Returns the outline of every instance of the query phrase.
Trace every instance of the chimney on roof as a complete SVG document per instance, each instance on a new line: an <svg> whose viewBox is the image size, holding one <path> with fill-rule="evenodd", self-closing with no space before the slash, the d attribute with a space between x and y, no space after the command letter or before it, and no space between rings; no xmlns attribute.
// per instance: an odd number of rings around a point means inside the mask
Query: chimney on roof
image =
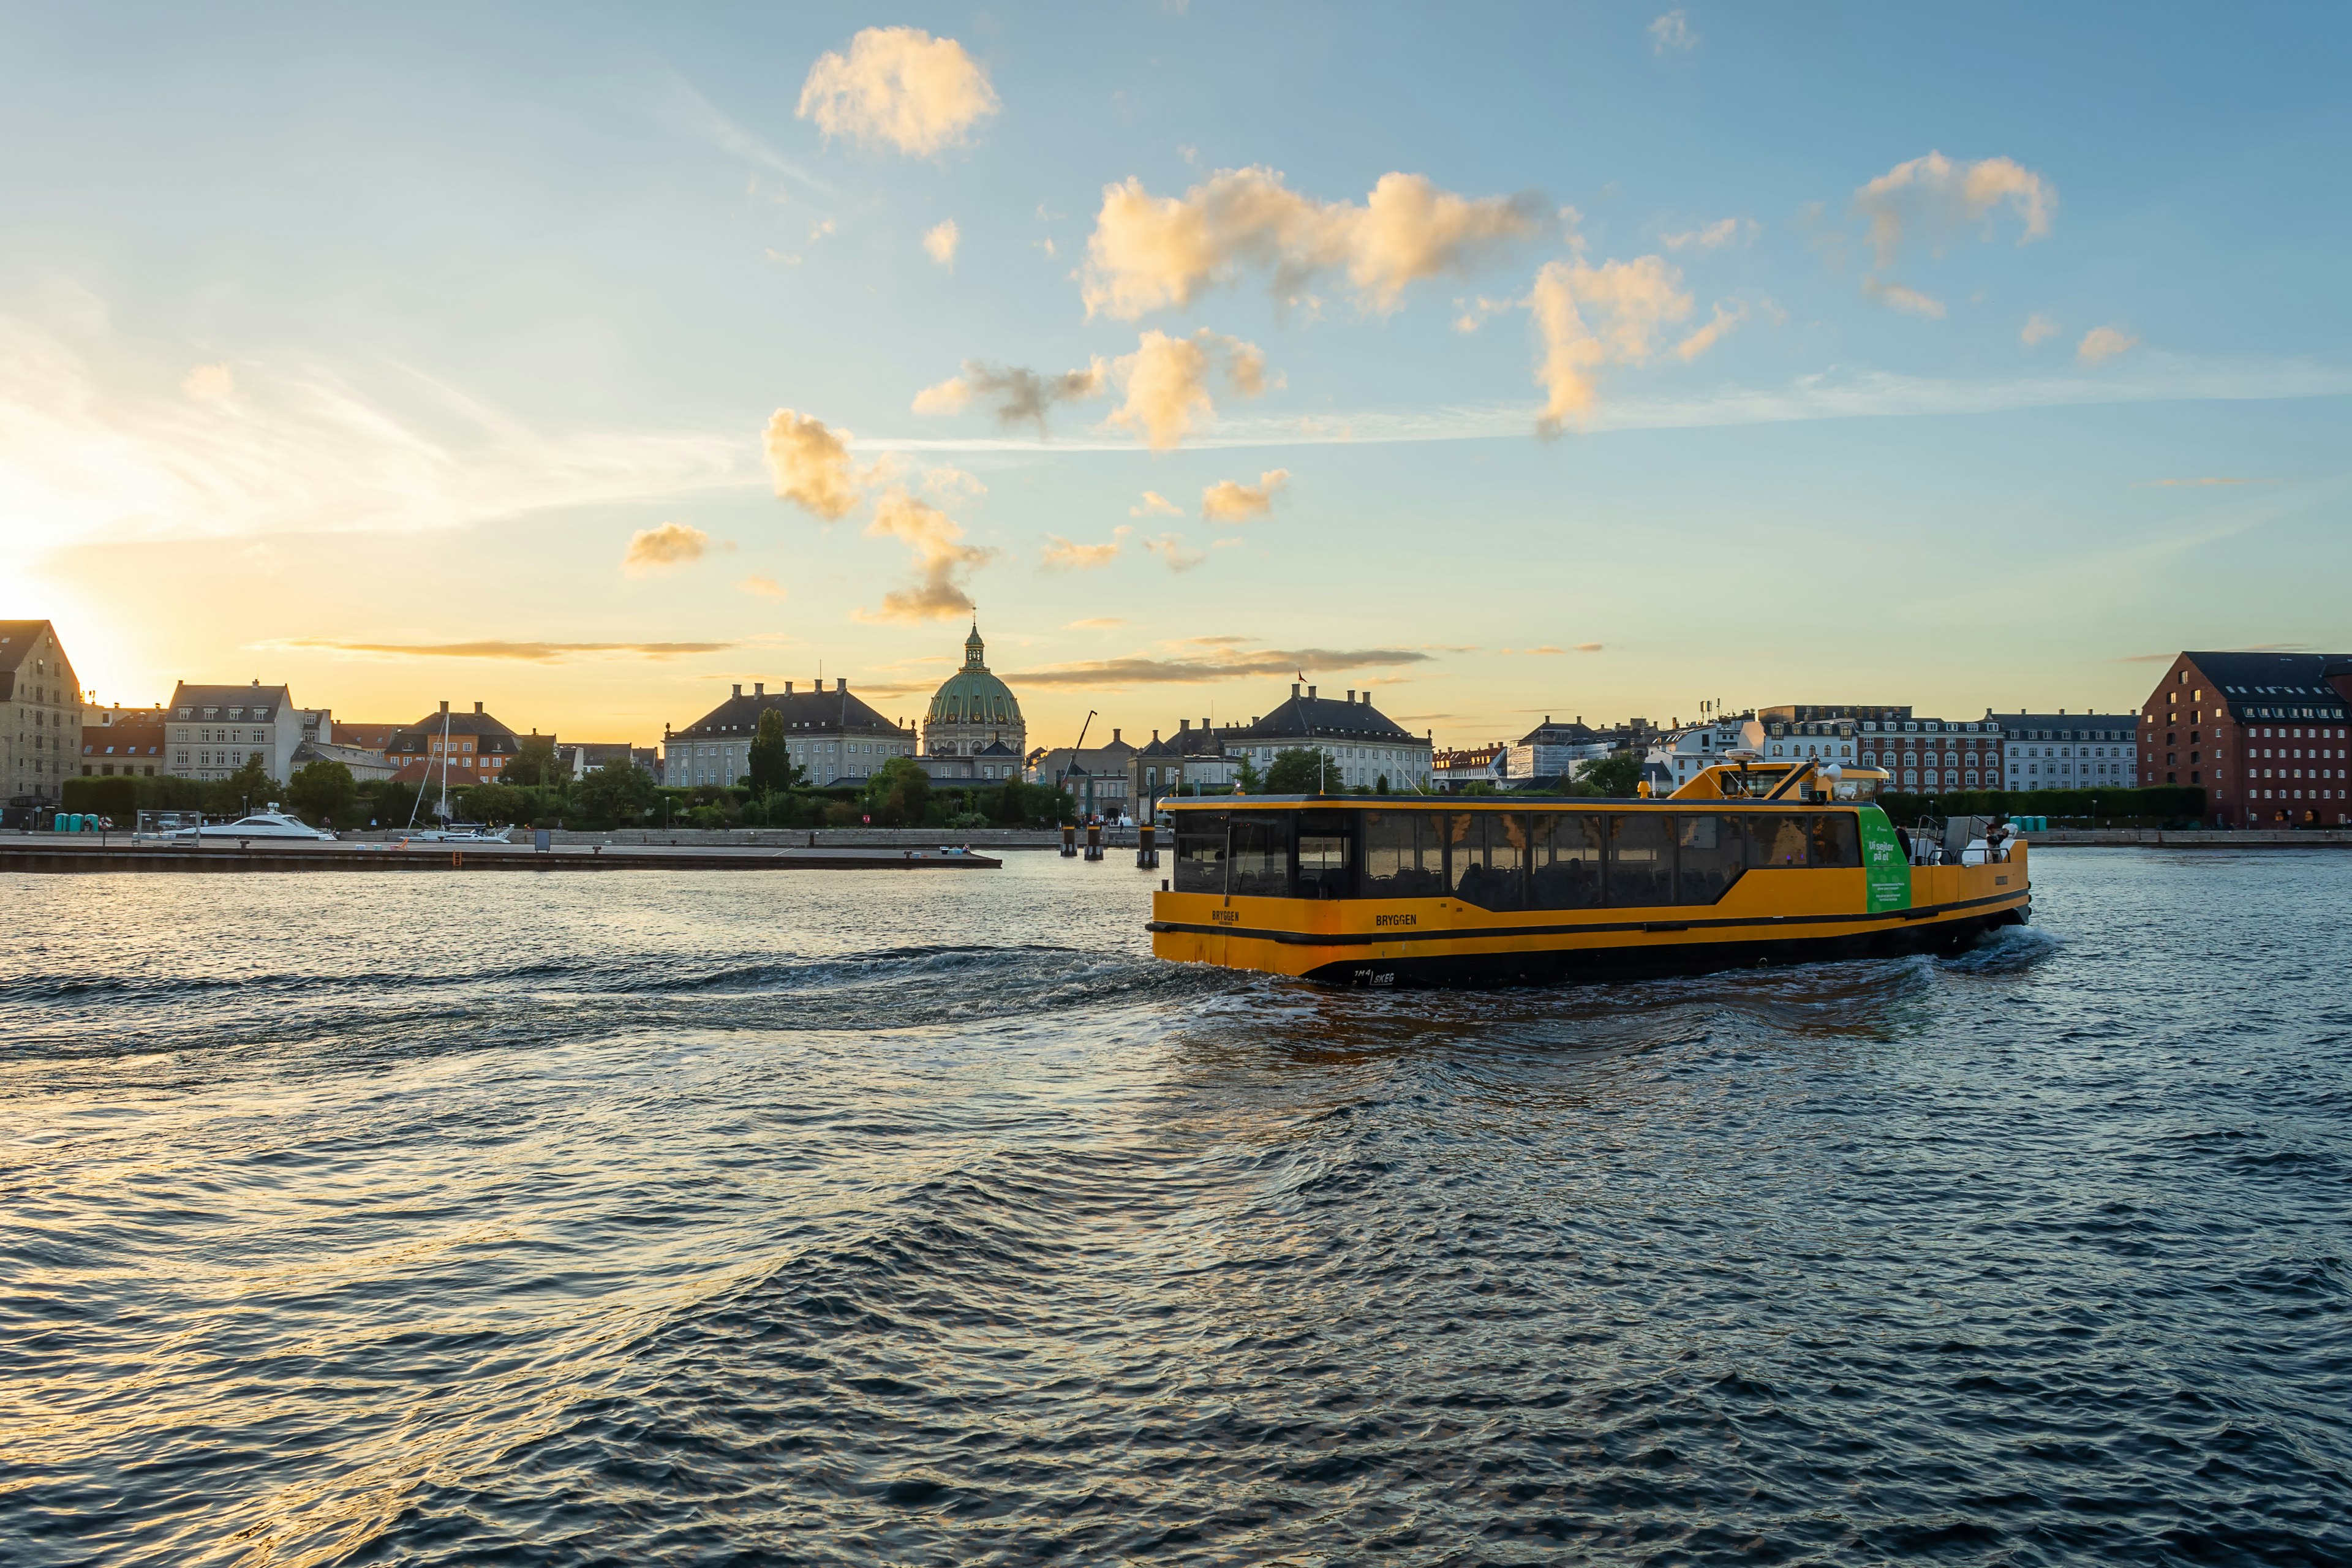
<svg viewBox="0 0 2352 1568"><path fill-rule="evenodd" d="M1120 731L1118 727L1114 727L1113 733L1113 740L1112 744L1116 745L1122 743L1121 739Z"/></svg>
<svg viewBox="0 0 2352 1568"><path fill-rule="evenodd" d="M447 713L449 706L448 701L445 700L440 702L440 712L445 715Z"/></svg>
<svg viewBox="0 0 2352 1568"><path fill-rule="evenodd" d="M474 705L474 712L478 715L483 714L484 710L484 702L478 700Z"/></svg>
<svg viewBox="0 0 2352 1568"><path fill-rule="evenodd" d="M754 697L764 696L764 682L754 682Z"/></svg>
<svg viewBox="0 0 2352 1568"><path fill-rule="evenodd" d="M836 678L836 691L846 692L846 678Z"/></svg>
<svg viewBox="0 0 2352 1568"><path fill-rule="evenodd" d="M1311 700L1316 700L1318 689L1315 685L1309 685L1307 689L1307 696Z"/></svg>
<svg viewBox="0 0 2352 1568"><path fill-rule="evenodd" d="M1191 727L1191 722L1190 719L1183 719L1180 721L1180 729L1183 731L1189 731Z"/></svg>
<svg viewBox="0 0 2352 1568"><path fill-rule="evenodd" d="M1292 692L1292 696L1294 700L1299 697L1301 689L1301 683L1294 682L1291 689Z"/></svg>
<svg viewBox="0 0 2352 1568"><path fill-rule="evenodd" d="M1155 727L1153 733L1153 743L1156 744L1160 742L1160 731Z"/></svg>
<svg viewBox="0 0 2352 1568"><path fill-rule="evenodd" d="M742 695L742 689L740 683L733 683L731 689L732 697L739 698Z"/></svg>
<svg viewBox="0 0 2352 1568"><path fill-rule="evenodd" d="M1351 704L1355 702L1356 696L1355 689L1347 689L1346 695L1347 701Z"/></svg>

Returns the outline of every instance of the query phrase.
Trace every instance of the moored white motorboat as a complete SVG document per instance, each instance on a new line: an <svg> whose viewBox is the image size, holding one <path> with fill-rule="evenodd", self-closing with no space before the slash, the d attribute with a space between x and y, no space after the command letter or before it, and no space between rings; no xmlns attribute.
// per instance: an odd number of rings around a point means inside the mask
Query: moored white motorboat
<svg viewBox="0 0 2352 1568"><path fill-rule="evenodd" d="M211 839L215 838L331 841L338 837L334 832L312 827L299 818L273 807L268 810L227 821L203 823L197 826L180 829L173 837L184 839Z"/></svg>

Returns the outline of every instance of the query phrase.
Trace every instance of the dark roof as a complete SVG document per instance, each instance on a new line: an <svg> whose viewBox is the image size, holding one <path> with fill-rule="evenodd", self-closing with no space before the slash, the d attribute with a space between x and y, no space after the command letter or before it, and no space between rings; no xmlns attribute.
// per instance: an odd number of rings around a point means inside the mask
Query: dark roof
<svg viewBox="0 0 2352 1568"><path fill-rule="evenodd" d="M435 711L394 734L385 749L389 757L430 755L429 742L440 739L445 733L453 741L465 736L477 739L476 754L519 754L520 738L510 728L478 709L474 712Z"/></svg>
<svg viewBox="0 0 2352 1568"><path fill-rule="evenodd" d="M50 623L44 620L0 621L0 672L14 671L45 630L50 629Z"/></svg>
<svg viewBox="0 0 2352 1568"><path fill-rule="evenodd" d="M881 735L907 738L912 731L899 727L845 689L832 690L737 693L689 726L670 732L671 740L691 740L752 735L763 712L778 711L788 731Z"/></svg>
<svg viewBox="0 0 2352 1568"><path fill-rule="evenodd" d="M2187 651L2181 657L2194 664L2239 719L2345 718L2347 698L2330 680L2352 679L2352 654Z"/></svg>
<svg viewBox="0 0 2352 1568"><path fill-rule="evenodd" d="M1182 757L1198 756L1222 757L1224 753L1224 735L1207 728L1197 729L1186 727L1164 738L1157 735L1139 751L1139 754L1150 757L1175 756Z"/></svg>
<svg viewBox="0 0 2352 1568"><path fill-rule="evenodd" d="M1558 722L1548 721L1522 737L1517 743L1524 745L1571 745L1597 743L1606 738L1580 721Z"/></svg>
<svg viewBox="0 0 2352 1568"><path fill-rule="evenodd" d="M2031 739L2044 731L2059 732L2068 739L2077 738L2074 731L2095 731L2096 736L2084 735L2078 738L2109 738L2125 741L2135 739L2137 713L2102 714L2091 712L2032 713L2021 711L2008 714L1988 712L1987 721L1998 723L2007 739Z"/></svg>
<svg viewBox="0 0 2352 1568"><path fill-rule="evenodd" d="M233 707L242 710L248 717L258 717L257 710L265 710L273 720L279 710L292 706L289 689L283 685L194 685L180 681L168 706L175 717L183 707L193 710L193 716L202 718L206 708L220 712Z"/></svg>
<svg viewBox="0 0 2352 1568"><path fill-rule="evenodd" d="M1001 740L992 742L990 745L972 754L980 756L1019 758L1021 753L1012 748L1005 745Z"/></svg>
<svg viewBox="0 0 2352 1568"><path fill-rule="evenodd" d="M1365 701L1355 702L1295 695L1250 726L1231 728L1222 732L1228 741L1244 742L1280 739L1416 741L1415 737Z"/></svg>

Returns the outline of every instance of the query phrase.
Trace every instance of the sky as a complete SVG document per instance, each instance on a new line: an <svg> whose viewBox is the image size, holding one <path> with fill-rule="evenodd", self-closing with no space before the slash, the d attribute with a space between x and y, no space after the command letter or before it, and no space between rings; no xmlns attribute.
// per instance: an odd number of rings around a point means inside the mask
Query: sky
<svg viewBox="0 0 2352 1568"><path fill-rule="evenodd" d="M1359 692L1440 746L1515 737L1545 717L1694 719L1701 703L1906 702L1924 714L2132 708L2179 647L2350 647L2352 319L2343 279L2352 225L2352 15L2338 7L1391 6L1191 3L1079 6L0 6L0 618L49 617L98 702L160 702L177 680L289 682L299 703L384 722L478 700L514 727L645 743L750 682L844 679L887 714L917 721L975 616L1039 743L1265 713L1297 679Z"/></svg>

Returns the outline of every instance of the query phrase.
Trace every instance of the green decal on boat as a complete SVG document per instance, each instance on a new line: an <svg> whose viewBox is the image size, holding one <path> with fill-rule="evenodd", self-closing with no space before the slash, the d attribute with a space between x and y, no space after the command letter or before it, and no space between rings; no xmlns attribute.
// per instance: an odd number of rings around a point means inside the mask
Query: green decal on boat
<svg viewBox="0 0 2352 1568"><path fill-rule="evenodd" d="M1874 913L1906 910L1912 906L1910 866L1902 844L1884 811L1874 805L1860 809L1860 829L1866 883L1867 912Z"/></svg>

